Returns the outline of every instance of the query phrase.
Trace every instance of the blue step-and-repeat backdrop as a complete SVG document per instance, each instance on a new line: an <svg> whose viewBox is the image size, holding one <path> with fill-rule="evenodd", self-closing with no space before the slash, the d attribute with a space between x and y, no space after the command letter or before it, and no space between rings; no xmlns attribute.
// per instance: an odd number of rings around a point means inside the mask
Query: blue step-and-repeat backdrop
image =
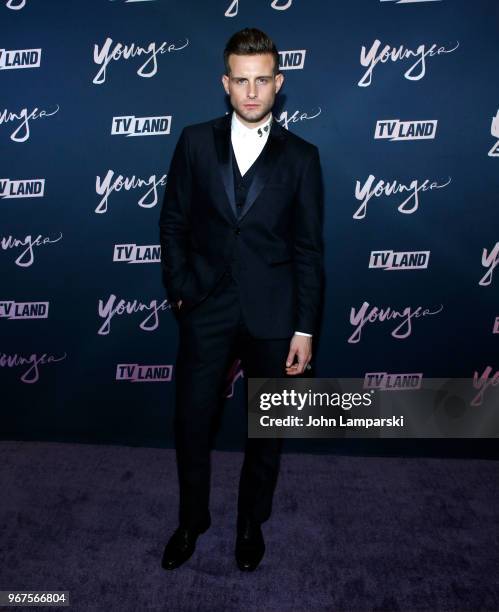
<svg viewBox="0 0 499 612"><path fill-rule="evenodd" d="M470 377L485 386L499 382L499 197L499 1L487 0L365 0L334 2L317 0L83 0L0 0L0 368L2 437L18 439L63 439L171 445L177 327L162 285L158 220L172 152L183 126L223 115L230 110L221 83L224 44L237 29L259 27L276 41L285 82L274 109L275 118L286 128L319 146L325 184L326 301L321 336L313 343L317 376L363 377L367 386L419 385L427 377ZM244 374L236 361L227 376L226 406L218 442L222 447L241 442L244 432Z"/></svg>

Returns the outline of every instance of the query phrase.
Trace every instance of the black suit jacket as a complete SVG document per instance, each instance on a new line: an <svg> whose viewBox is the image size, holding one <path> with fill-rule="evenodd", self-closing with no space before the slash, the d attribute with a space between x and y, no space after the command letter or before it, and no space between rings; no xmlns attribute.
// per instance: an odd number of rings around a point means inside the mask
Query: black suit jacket
<svg viewBox="0 0 499 612"><path fill-rule="evenodd" d="M262 338L288 338L296 331L316 334L322 297L323 273L323 187L318 148L285 129L273 119L267 142L262 152L263 157L248 192L242 216L237 218L231 150L231 113L213 120L186 127L182 130L171 161L159 222L160 230L161 258L169 302L183 301L180 312L192 309L207 297L225 271L230 268L239 285L243 311L248 328L254 336Z"/></svg>

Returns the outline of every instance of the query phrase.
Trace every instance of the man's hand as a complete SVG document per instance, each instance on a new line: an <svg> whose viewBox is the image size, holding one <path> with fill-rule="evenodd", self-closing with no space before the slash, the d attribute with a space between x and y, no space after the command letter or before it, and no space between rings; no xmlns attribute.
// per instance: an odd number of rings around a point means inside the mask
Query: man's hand
<svg viewBox="0 0 499 612"><path fill-rule="evenodd" d="M291 376L295 375L302 374L312 357L312 338L305 336L295 334L292 338L290 344L290 349L286 361L286 374ZM296 354L298 360L297 364L292 365Z"/></svg>

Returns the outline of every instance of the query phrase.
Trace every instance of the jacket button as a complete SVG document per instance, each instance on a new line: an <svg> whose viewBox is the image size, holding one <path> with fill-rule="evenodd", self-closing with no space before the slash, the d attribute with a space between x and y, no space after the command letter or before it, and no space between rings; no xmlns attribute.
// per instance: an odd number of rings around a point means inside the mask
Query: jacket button
<svg viewBox="0 0 499 612"><path fill-rule="evenodd" d="M234 231L235 234L238 235L240 234L240 229L238 226Z"/></svg>

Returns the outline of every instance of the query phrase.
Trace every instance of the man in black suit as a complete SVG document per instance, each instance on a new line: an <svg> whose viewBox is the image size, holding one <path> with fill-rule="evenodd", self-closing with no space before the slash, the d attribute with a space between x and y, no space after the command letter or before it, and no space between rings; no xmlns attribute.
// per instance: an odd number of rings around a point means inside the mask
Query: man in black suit
<svg viewBox="0 0 499 612"><path fill-rule="evenodd" d="M265 33L252 28L235 33L228 42L224 52L225 72L221 80L233 108L232 114L183 128L172 158L159 222L162 261L168 298L179 324L179 346L176 364L176 400L174 424L180 498L179 525L164 549L162 567L174 570L193 554L197 537L209 528L210 452L217 407L221 399L228 368L236 356L240 356L246 378L303 376L312 356L312 337L317 331L322 296L323 270L322 220L323 212L322 179L318 148L283 128L273 118L271 110L285 77L279 72L277 48ZM247 439L239 486L235 557L240 570L255 570L266 550L260 525L269 518L278 473L282 439Z"/></svg>

